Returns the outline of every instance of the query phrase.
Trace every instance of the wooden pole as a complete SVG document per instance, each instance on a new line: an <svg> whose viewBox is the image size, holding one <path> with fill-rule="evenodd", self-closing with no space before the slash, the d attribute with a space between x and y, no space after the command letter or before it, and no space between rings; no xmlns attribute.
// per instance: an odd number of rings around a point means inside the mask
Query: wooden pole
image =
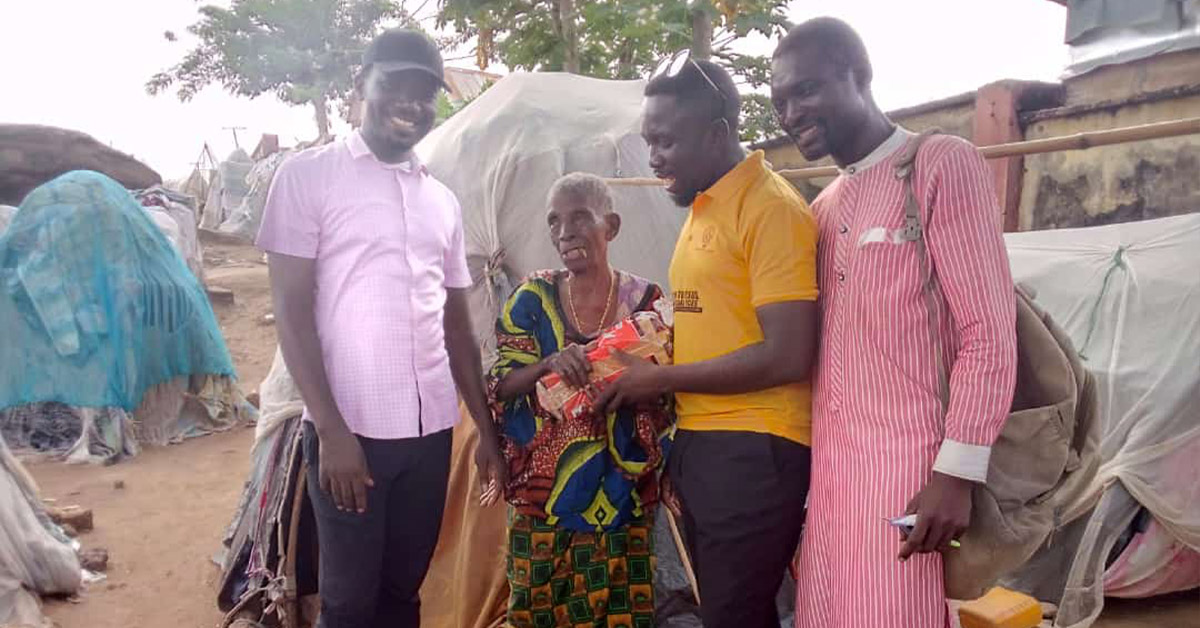
<svg viewBox="0 0 1200 628"><path fill-rule="evenodd" d="M1040 154L1072 150L1081 150L1101 146L1196 134L1200 134L1200 116L1172 121L1146 124L1101 131L1082 132L1072 135L1008 143L981 147L980 151L985 158L992 159L1022 155ZM779 170L779 174L789 179L802 180L837 176L839 170L834 166ZM656 178L610 178L605 181L611 185L650 187L664 185L663 181Z"/></svg>
<svg viewBox="0 0 1200 628"><path fill-rule="evenodd" d="M698 583L686 546L684 542L674 515L672 511L664 505L662 505L665 511L676 548L679 555L688 580L698 605L700 604L700 596L698 587Z"/></svg>

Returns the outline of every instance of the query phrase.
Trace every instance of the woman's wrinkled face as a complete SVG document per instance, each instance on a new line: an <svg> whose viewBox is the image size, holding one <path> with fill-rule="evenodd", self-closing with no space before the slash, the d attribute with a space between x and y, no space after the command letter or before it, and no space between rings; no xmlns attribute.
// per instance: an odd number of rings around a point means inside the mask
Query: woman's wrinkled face
<svg viewBox="0 0 1200 628"><path fill-rule="evenodd" d="M566 268L576 274L603 268L607 265L607 254L608 244L616 235L611 214L605 217L603 209L592 207L584 200L569 194L562 194L552 199L547 215L547 222L551 239Z"/></svg>

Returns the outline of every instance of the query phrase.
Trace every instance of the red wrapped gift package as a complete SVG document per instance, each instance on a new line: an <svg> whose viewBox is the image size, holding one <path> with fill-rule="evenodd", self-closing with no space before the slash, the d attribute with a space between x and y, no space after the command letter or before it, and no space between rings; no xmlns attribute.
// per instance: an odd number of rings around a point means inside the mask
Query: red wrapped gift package
<svg viewBox="0 0 1200 628"><path fill-rule="evenodd" d="M558 375L551 373L541 378L537 385L537 395L540 406L559 420L571 420L583 418L593 414L595 398L604 384L615 380L626 368L615 352L619 351L661 365L670 364L672 358L671 329L657 312L638 312L610 328L585 347L586 356L592 366L588 387L581 389L573 388Z"/></svg>

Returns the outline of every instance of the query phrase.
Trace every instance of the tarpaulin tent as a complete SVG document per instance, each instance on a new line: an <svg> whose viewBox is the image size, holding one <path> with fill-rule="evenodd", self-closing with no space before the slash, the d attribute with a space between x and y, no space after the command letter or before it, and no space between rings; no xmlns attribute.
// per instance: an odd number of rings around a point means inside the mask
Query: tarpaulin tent
<svg viewBox="0 0 1200 628"><path fill-rule="evenodd" d="M1200 482L1200 320L1200 214L1084 229L1021 233L1005 236L1015 280L1036 290L1037 300L1068 333L1097 382L1101 432L1099 471L1092 482L1075 488L1058 507L1057 519L1067 525L1048 540L1041 553L1011 579L1015 586L1036 592L1042 599L1062 597L1056 626L1074 628L1088 627L1101 611L1104 593L1143 596L1200 586Z"/></svg>
<svg viewBox="0 0 1200 628"><path fill-rule="evenodd" d="M218 228L219 231L236 235L250 242L256 236L262 217L270 184L278 167L293 151L280 151L272 154L256 162L245 177L246 193L236 207L232 207Z"/></svg>
<svg viewBox="0 0 1200 628"><path fill-rule="evenodd" d="M0 328L5 329L5 342L0 344L0 429L12 447L68 454L72 461L102 460L136 452L138 443L163 443L232 426L249 411L236 387L232 362L204 289L148 213L122 185L99 173L75 170L31 191L0 239Z"/></svg>
<svg viewBox="0 0 1200 628"><path fill-rule="evenodd" d="M564 174L579 171L606 177L652 177L647 146L640 134L644 81L610 81L560 73L515 73L503 78L419 143L417 151L432 173L455 192L462 207L468 260L475 283L471 301L476 335L483 344L487 362L494 352L493 328L499 309L512 286L535 270L562 266L545 228L546 196L552 183ZM674 206L661 188L613 187L616 208L622 218L621 234L610 246L610 260L615 267L666 285L667 269L686 210Z"/></svg>
<svg viewBox="0 0 1200 628"><path fill-rule="evenodd" d="M243 149L237 148L223 161L218 166L211 180L200 219L200 226L205 229L216 230L233 212L243 201L249 191L247 177L254 165L253 161Z"/></svg>

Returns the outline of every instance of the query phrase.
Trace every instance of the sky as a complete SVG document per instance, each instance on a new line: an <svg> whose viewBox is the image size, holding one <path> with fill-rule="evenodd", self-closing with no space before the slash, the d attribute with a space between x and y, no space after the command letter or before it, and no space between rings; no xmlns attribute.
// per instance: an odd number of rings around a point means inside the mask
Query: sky
<svg viewBox="0 0 1200 628"><path fill-rule="evenodd" d="M0 123L44 124L79 130L140 159L169 179L187 176L206 141L220 159L235 148L233 133L225 127L244 127L237 132L241 145L251 151L262 133L277 133L285 146L316 136L311 106L287 106L270 95L251 100L230 95L213 85L185 104L170 93L150 97L143 86L152 75L177 63L196 41L184 31L198 19L197 9L208 2L181 0L0 0L0 74L6 89L0 93ZM826 14L846 20L862 34L874 65L874 93L885 111L966 92L1003 78L1056 81L1066 67L1065 8L1047 0L795 0L789 3L789 17L794 23ZM741 51L769 54L775 43L758 37L738 43ZM180 36L177 42L168 42L162 34L169 30ZM449 66L470 67L469 59L449 62ZM333 131L344 133L347 127L339 121Z"/></svg>

